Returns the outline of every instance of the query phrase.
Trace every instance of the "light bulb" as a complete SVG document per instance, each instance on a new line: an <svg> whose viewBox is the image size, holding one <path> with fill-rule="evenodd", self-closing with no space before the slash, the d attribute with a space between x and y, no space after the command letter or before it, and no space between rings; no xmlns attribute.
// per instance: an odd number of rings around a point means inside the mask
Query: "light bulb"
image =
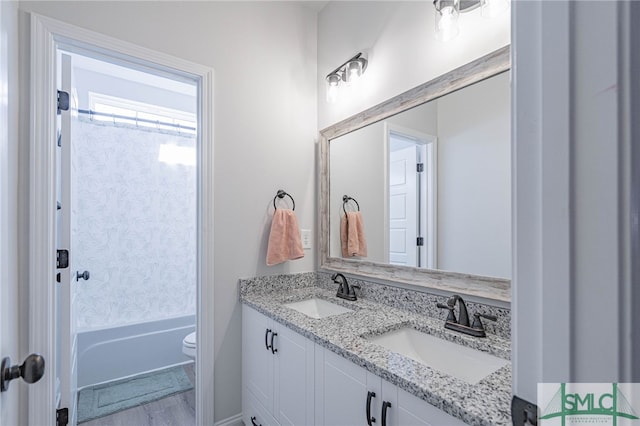
<svg viewBox="0 0 640 426"><path fill-rule="evenodd" d="M335 103L338 99L339 96L340 76L336 74L332 74L327 76L326 80L327 84L326 89L326 99L328 103Z"/></svg>
<svg viewBox="0 0 640 426"><path fill-rule="evenodd" d="M356 60L351 61L346 64L345 75L345 82L349 85L353 84L359 79L362 74L363 66L362 62L356 59Z"/></svg>
<svg viewBox="0 0 640 426"><path fill-rule="evenodd" d="M435 16L436 32L436 38L441 41L446 42L456 37L459 33L458 19L459 13L459 4L458 0L441 0L436 3L436 12Z"/></svg>

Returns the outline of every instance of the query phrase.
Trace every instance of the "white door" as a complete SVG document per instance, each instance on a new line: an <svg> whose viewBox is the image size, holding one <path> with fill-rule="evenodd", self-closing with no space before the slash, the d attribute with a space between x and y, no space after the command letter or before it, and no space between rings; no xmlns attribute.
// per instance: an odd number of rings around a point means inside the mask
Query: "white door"
<svg viewBox="0 0 640 426"><path fill-rule="evenodd" d="M20 292L20 285L27 281L19 282L17 249L19 235L16 226L18 214L15 200L17 196L17 149L18 145L16 125L17 110L11 103L17 101L16 75L11 76L12 64L16 63L18 54L17 41L18 12L16 3L0 1L0 358L10 357L12 365L21 364L24 359L19 347L19 315L18 296ZM26 424L27 419L22 417L22 410L17 409L25 393L25 383L21 378L10 382L8 391L0 393L0 425L17 425ZM27 393L42 383L28 386ZM52 370L47 367L47 372Z"/></svg>
<svg viewBox="0 0 640 426"><path fill-rule="evenodd" d="M74 169L71 139L71 105L67 111L61 111L59 123L59 170L58 175L60 179L58 198L60 209L58 210L57 233L58 249L67 249L69 254L69 264L67 268L59 269L60 281L58 288L59 347L56 354L59 361L59 408L69 408L69 423L74 426L76 422L77 386L77 338L75 308L76 287L79 283L76 277L76 271L73 261L73 239L75 224L74 205L77 201L73 196L73 175ZM72 94L71 81L71 56L61 52L60 59L60 91Z"/></svg>
<svg viewBox="0 0 640 426"><path fill-rule="evenodd" d="M418 206L417 193L417 147L413 145L405 148L390 151L389 164L389 263L398 265L417 266L418 253L416 241L418 234L417 210Z"/></svg>

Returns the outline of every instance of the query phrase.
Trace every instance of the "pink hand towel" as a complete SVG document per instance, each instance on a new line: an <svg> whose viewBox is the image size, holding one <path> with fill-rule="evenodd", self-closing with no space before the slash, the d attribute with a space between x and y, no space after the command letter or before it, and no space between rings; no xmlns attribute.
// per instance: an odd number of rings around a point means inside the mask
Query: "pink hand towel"
<svg viewBox="0 0 640 426"><path fill-rule="evenodd" d="M273 218L269 237L266 264L270 266L278 264L288 260L294 260L304 257L304 252L302 246L299 227L294 211L290 209L276 209Z"/></svg>
<svg viewBox="0 0 640 426"><path fill-rule="evenodd" d="M367 248L366 239L364 233L364 227L361 212L357 211L358 212L347 212L346 215L341 218L340 231L342 255L344 257L355 257L353 256L363 257L367 257Z"/></svg>

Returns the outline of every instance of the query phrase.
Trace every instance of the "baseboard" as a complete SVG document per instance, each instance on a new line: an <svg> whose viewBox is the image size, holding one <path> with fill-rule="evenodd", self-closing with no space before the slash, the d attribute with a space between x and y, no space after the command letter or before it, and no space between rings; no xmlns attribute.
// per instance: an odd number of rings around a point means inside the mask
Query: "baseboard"
<svg viewBox="0 0 640 426"><path fill-rule="evenodd" d="M222 420L218 422L216 422L214 426L243 426L242 415L242 413L240 413L236 415Z"/></svg>

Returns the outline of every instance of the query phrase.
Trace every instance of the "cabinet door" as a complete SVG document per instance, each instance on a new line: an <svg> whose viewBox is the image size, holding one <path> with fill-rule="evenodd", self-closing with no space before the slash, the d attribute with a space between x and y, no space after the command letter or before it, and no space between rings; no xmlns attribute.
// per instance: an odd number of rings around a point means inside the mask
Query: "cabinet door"
<svg viewBox="0 0 640 426"><path fill-rule="evenodd" d="M397 425L408 426L462 426L466 424L460 420L429 404L423 400L401 389L398 389L397 398L397 411L394 413L397 417Z"/></svg>
<svg viewBox="0 0 640 426"><path fill-rule="evenodd" d="M274 418L282 425L301 425L312 426L314 422L314 346L312 342L301 335L283 326L277 325L277 335L274 340L275 358L276 362L275 367L276 381Z"/></svg>
<svg viewBox="0 0 640 426"><path fill-rule="evenodd" d="M366 425L367 374L366 370L339 356L328 350L316 351L316 357L321 352L323 360L316 359L316 368L321 370L316 374L316 425L339 426Z"/></svg>
<svg viewBox="0 0 640 426"><path fill-rule="evenodd" d="M243 345L242 349L243 365L243 391L249 390L254 396L269 412L273 412L274 406L274 354L267 347L271 342L271 333L273 333L273 321L264 315L249 307L243 305L243 323L242 328L243 332L242 339Z"/></svg>
<svg viewBox="0 0 640 426"><path fill-rule="evenodd" d="M398 421L397 406L397 387L389 382L383 380L378 376L374 375L373 373L367 372L367 378L368 392L372 392L370 407L370 411L372 420L372 426L380 426L384 424L386 426L405 426Z"/></svg>

